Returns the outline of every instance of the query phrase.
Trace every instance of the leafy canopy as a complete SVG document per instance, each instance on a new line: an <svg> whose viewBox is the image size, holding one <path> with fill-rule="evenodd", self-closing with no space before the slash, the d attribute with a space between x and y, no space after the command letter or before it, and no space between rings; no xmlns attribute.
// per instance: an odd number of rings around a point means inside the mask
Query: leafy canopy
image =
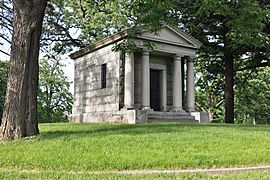
<svg viewBox="0 0 270 180"><path fill-rule="evenodd" d="M64 65L62 64L60 59L56 56L52 56L48 58L41 59L40 64L39 78L38 101L38 113L40 122L56 122L67 121L67 115L71 113L72 103L72 95L69 90L71 82L68 79L63 70Z"/></svg>

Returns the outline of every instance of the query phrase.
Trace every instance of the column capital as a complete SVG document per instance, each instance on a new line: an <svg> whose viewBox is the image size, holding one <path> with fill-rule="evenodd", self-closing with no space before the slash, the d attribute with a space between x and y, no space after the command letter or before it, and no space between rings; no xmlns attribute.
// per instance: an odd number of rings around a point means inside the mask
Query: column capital
<svg viewBox="0 0 270 180"><path fill-rule="evenodd" d="M175 60L180 61L181 61L184 56L185 58L185 55L181 54L175 54L174 57Z"/></svg>
<svg viewBox="0 0 270 180"><path fill-rule="evenodd" d="M149 50L143 49L142 55L145 56L149 56L150 52Z"/></svg>
<svg viewBox="0 0 270 180"><path fill-rule="evenodd" d="M196 56L188 56L187 61L188 62L195 62Z"/></svg>
<svg viewBox="0 0 270 180"><path fill-rule="evenodd" d="M130 59L134 60L134 53L132 52L128 52L126 53L125 54L126 59L127 58L132 58Z"/></svg>

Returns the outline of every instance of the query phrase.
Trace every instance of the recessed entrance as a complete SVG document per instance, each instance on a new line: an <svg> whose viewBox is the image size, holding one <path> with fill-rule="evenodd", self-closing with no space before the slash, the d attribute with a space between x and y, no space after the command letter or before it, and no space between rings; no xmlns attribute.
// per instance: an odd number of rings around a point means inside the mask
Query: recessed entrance
<svg viewBox="0 0 270 180"><path fill-rule="evenodd" d="M150 104L151 108L155 111L160 111L160 70L158 70L150 69Z"/></svg>

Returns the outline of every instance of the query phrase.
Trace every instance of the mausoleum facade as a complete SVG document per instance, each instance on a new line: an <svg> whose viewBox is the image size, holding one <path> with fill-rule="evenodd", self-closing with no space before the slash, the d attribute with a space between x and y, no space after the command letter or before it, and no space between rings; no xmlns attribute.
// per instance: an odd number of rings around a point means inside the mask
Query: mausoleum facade
<svg viewBox="0 0 270 180"><path fill-rule="evenodd" d="M157 121L190 122L201 121L203 117L201 113L195 111L194 63L195 62L196 52L201 46L200 42L189 35L176 28L168 26L164 26L158 34L151 33L146 31L132 40L136 44L138 51L126 53L122 51L114 51L113 49L117 43L121 43L127 36L128 30L123 31L100 41L75 53L70 56L75 62L74 95L74 102L70 122L80 122L89 123L110 122L133 123L150 122ZM155 46L150 50L145 48L144 43L149 41Z"/></svg>

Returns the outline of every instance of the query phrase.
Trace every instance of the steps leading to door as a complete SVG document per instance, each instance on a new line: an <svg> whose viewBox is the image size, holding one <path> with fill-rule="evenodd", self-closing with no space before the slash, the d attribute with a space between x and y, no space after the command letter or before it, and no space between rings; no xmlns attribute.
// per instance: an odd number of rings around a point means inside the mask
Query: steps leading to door
<svg viewBox="0 0 270 180"><path fill-rule="evenodd" d="M185 112L161 112L153 111L148 113L148 122L189 122L198 123L198 122L194 117L190 115Z"/></svg>

